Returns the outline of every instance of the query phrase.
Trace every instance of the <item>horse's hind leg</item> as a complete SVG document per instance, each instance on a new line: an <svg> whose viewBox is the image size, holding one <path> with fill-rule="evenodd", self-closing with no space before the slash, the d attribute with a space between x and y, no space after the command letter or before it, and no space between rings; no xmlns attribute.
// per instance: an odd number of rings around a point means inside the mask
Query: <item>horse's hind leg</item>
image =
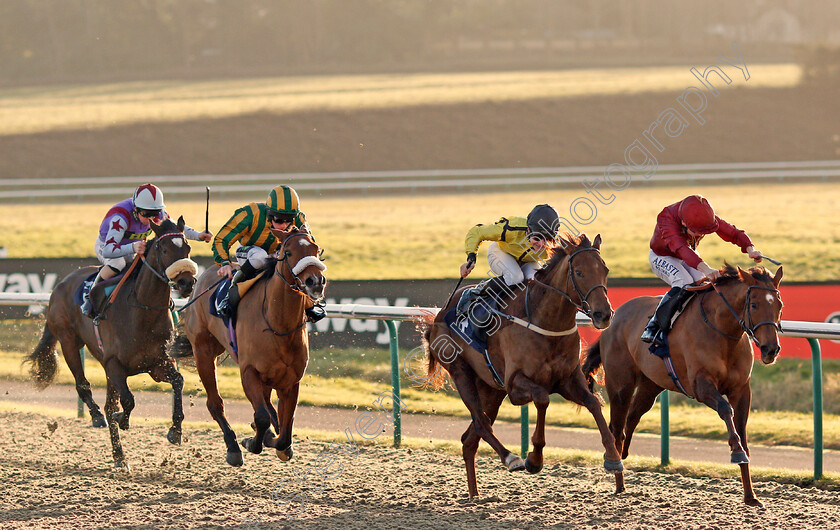
<svg viewBox="0 0 840 530"><path fill-rule="evenodd" d="M635 395L633 395L633 387L626 387L614 397L610 393L611 419L610 426L616 438L616 446L621 449L621 459L626 459L629 454L629 448L633 434L642 416L651 409L657 397L663 389L650 380L643 376L636 389ZM616 473L616 494L625 491L624 472ZM628 394L632 395L632 399L628 399Z"/></svg>
<svg viewBox="0 0 840 530"><path fill-rule="evenodd" d="M277 418L279 422L278 433L275 443L276 455L282 461L288 461L293 457L292 436L294 417L298 399L299 389L299 382L288 389L277 391L279 398L277 410ZM269 410L273 412L269 403Z"/></svg>
<svg viewBox="0 0 840 530"><path fill-rule="evenodd" d="M481 439L474 426L474 422L471 422L466 432L462 435L461 439L463 448L462 451L467 473L469 496L474 497L478 496L477 483L475 469L475 456ZM499 408L506 395L505 392L491 387L479 379L476 383L483 410L490 424L493 424L497 416Z"/></svg>
<svg viewBox="0 0 840 530"><path fill-rule="evenodd" d="M210 346L197 341L194 350L197 370L207 395L206 407L223 432L223 435L227 450L226 459L227 463L236 467L243 465L243 459L241 450L238 445L236 435L225 416L224 403L217 386L216 375L215 355Z"/></svg>
<svg viewBox="0 0 840 530"><path fill-rule="evenodd" d="M511 403L518 406L525 405L533 400L537 410L537 420L532 439L533 451L528 454L526 461L526 469L530 474L538 473L543 467L543 449L545 445L545 423L546 411L549 404L549 392L519 372L514 375L510 383L511 389L509 394Z"/></svg>
<svg viewBox="0 0 840 530"><path fill-rule="evenodd" d="M622 463L620 454L617 450L615 440L602 413L600 401L589 391L585 376L578 365L569 377L556 386L556 390L566 399L587 408L593 416L595 420L602 438L602 443L605 449L604 464L606 470L613 473L623 472L624 468Z"/></svg>
<svg viewBox="0 0 840 530"><path fill-rule="evenodd" d="M119 470L130 471L130 468L126 461L121 444L118 424L114 421L109 421L108 426L112 448L112 452L115 464L115 469ZM117 408L118 391L108 378L106 402L105 405L105 414L110 418L114 418Z"/></svg>
<svg viewBox="0 0 840 530"><path fill-rule="evenodd" d="M84 344L77 336L65 334L60 339L61 347L63 356L75 380L75 386L80 399L87 405L90 413L93 427L100 428L105 427L107 423L99 407L94 400L91 391L90 384L85 376L80 351Z"/></svg>
<svg viewBox="0 0 840 530"><path fill-rule="evenodd" d="M519 470L525 467L524 461L505 447L498 439L493 432L492 425L483 410L477 384L479 378L465 360L458 358L449 365L449 372L462 399L470 412L473 423L473 428L478 436L483 439L496 451L504 465L511 471Z"/></svg>
<svg viewBox="0 0 840 530"><path fill-rule="evenodd" d="M741 439L742 444L748 458L749 456L749 449L747 443L746 423L748 419L751 400L751 390L748 384L735 392L731 392L728 396L734 409L734 420L735 428ZM749 463L740 463L741 478L744 491L744 501L747 505L761 507L764 505L757 499L752 486Z"/></svg>
<svg viewBox="0 0 840 530"><path fill-rule="evenodd" d="M247 366L241 369L241 380L244 392L251 403L254 410L254 422L256 429L255 436L251 438L244 438L241 443L250 452L257 454L261 454L263 447L263 439L268 428L270 427L271 415L269 411L270 404L265 401L264 385L259 376L255 368L251 366Z"/></svg>
<svg viewBox="0 0 840 530"><path fill-rule="evenodd" d="M135 406L135 400L127 384L127 374L125 369L119 361L114 357L112 357L106 361L105 371L108 381L112 384L119 394L120 403L122 408L122 412L115 412L109 416L109 423L116 422L121 430L127 430L130 424L129 421L130 414Z"/></svg>

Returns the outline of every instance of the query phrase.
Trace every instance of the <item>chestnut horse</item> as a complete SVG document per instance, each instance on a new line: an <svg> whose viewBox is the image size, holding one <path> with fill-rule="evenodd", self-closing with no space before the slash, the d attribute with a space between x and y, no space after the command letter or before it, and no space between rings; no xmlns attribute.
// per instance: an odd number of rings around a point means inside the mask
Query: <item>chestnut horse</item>
<svg viewBox="0 0 840 530"><path fill-rule="evenodd" d="M93 267L83 268L65 277L53 290L46 312L46 323L39 344L26 360L32 364L31 371L34 381L43 388L53 381L58 368L54 351L59 341L63 355L74 377L78 395L88 406L94 427L105 427L106 421L92 397L89 383L85 377L80 352L83 345L103 365L107 378L107 395L105 408L116 469L129 470L120 442L119 429L129 429L129 415L136 404L126 381L128 376L147 372L155 381L167 381L173 386L173 424L166 437L173 444L180 443L183 417L182 398L183 378L164 349L173 328L170 312L170 290L173 285L182 297L189 296L195 284L196 264L189 259L190 247L183 236L184 220L179 218L177 225L168 219L159 224L150 224L156 237L149 243L143 262L131 271L109 307L98 320L100 342L97 337L93 320L83 315L73 299L78 286L97 270ZM117 396L123 411L118 413Z"/></svg>
<svg viewBox="0 0 840 530"><path fill-rule="evenodd" d="M227 329L222 320L209 313L210 296L203 297L186 309L183 314L184 334L177 337L171 346L174 351L184 351L191 347L199 375L207 394L207 408L222 430L227 448L226 462L233 466L242 466L243 459L235 434L225 416L223 401L217 388L216 360L226 349L239 366L243 389L253 407L255 435L242 441L242 445L252 453L260 454L264 445L274 448L279 459L286 461L292 457L292 426L298 398L299 384L309 360L309 345L304 311L324 295L326 278L323 274L326 268L319 258L319 248L308 232L295 229L289 232L271 231L281 242L276 263L244 295L237 308L236 337L238 353L232 348ZM198 280L196 292L202 292L218 280L217 267L210 267ZM276 412L270 402L272 390L276 391L279 400ZM277 437L272 433L271 426L277 431Z"/></svg>
<svg viewBox="0 0 840 530"><path fill-rule="evenodd" d="M697 294L688 304L669 332L668 339L674 370L682 386L691 397L717 411L727 428L732 462L740 466L745 503L752 506L761 506L754 493L750 477L746 427L751 401L750 377L753 363L752 339L759 348L762 362L769 365L775 362L780 350L778 338L782 306L778 288L784 272L780 266L772 278L763 267L753 267L746 271L726 265L713 287ZM627 457L633 432L643 414L651 408L656 398L663 390L679 391L676 384L668 374L663 360L649 353L649 345L639 339L658 302L657 297L637 297L624 304L616 311L613 324L587 352L583 366L592 389L595 373L602 364L611 408L610 428L623 459ZM625 490L623 472L616 475L616 494Z"/></svg>
<svg viewBox="0 0 840 530"><path fill-rule="evenodd" d="M608 327L613 313L606 291L608 269L600 256L601 235L592 242L584 235L575 239L561 239L550 260L525 287L517 290L506 302L505 313L520 320L518 324L505 318L488 338L487 347L492 364L503 382L503 387L495 380L482 354L472 348L442 320L451 307L458 303L460 295L454 296L449 304L440 311L424 332L424 346L429 356L429 384L438 390L444 384L445 374L437 367L438 363L450 374L461 397L471 414L472 422L461 438L470 498L478 495L475 471L475 457L480 440L485 440L497 453L509 471L524 469L536 474L542 469L545 440L545 419L550 393L558 393L566 399L587 408L594 417L600 431L605 449L605 467L612 472L622 469L615 442L601 411L601 404L588 388L579 364L580 340L576 324L576 311L584 311L599 330ZM532 439L533 449L525 461L508 450L494 435L492 427L504 397L509 396L511 403L520 407L534 401L537 411L537 422Z"/></svg>

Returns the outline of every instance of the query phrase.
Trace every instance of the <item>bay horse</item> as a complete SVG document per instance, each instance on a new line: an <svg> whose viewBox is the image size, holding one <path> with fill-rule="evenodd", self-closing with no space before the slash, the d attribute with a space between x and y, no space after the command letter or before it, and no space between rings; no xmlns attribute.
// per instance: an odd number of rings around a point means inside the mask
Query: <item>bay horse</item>
<svg viewBox="0 0 840 530"><path fill-rule="evenodd" d="M281 243L277 252L278 260L245 294L238 305L235 331L238 352L233 349L226 326L221 319L210 314L210 296L204 296L188 307L183 314L183 331L171 345L171 351L183 352L192 349L199 375L207 394L207 408L222 430L227 448L226 462L233 466L242 466L243 460L236 436L225 415L223 401L218 390L216 376L216 360L226 349L239 366L243 389L254 410L255 435L242 441L243 447L255 454L260 454L264 445L276 449L276 454L283 462L292 458L292 426L298 398L299 384L309 360L309 345L304 311L323 297L326 283L325 266L319 258L319 248L307 231L294 229L286 232L271 230ZM218 281L217 267L210 267L199 278L196 291L200 293ZM272 390L276 391L279 399L276 412L270 403ZM276 437L271 430L272 425L277 432Z"/></svg>
<svg viewBox="0 0 840 530"><path fill-rule="evenodd" d="M470 347L459 334L442 321L450 308L457 304L463 289L457 292L426 328L423 343L429 358L429 385L436 389L443 387L445 376L438 364L448 372L471 415L471 423L461 438L470 498L478 495L475 471L475 457L480 440L485 440L496 452L509 471L525 469L536 474L542 469L545 441L545 419L550 393L558 393L567 400L586 407L597 423L605 450L605 467L610 471L621 469L620 457L612 435L601 411L601 404L588 388L579 364L580 338L576 324L576 311L587 313L596 329L608 328L613 314L606 288L608 269L600 254L601 238L599 234L592 243L584 234L577 238L561 238L547 263L524 288L518 289L506 302L505 314L520 319L520 325L505 318L488 338L487 351L502 384L496 381L482 354ZM537 420L532 439L533 449L524 461L505 447L494 434L492 427L505 395L517 407L534 401L537 411Z"/></svg>
<svg viewBox="0 0 840 530"><path fill-rule="evenodd" d="M130 272L108 308L98 321L98 338L94 321L83 315L74 301L74 295L81 283L97 271L96 267L82 268L65 277L52 291L46 312L46 323L39 343L25 361L30 363L33 380L42 388L53 382L58 367L55 352L56 343L60 341L62 353L75 380L77 393L89 409L94 427L109 427L115 468L130 471L120 443L119 429L128 429L130 415L135 405L134 398L127 384L126 377L146 372L157 382L166 381L172 385L174 399L172 425L166 437L172 444L179 444L181 440L183 378L164 349L173 329L170 291L173 286L182 297L189 296L195 284L196 264L188 258L191 248L183 236L184 220L179 217L177 225L168 219L159 224L150 224L155 236L148 246L142 263ZM85 375L80 352L83 345L104 368L107 378L107 393L104 417L95 402ZM123 412L117 412L117 397Z"/></svg>
<svg viewBox="0 0 840 530"><path fill-rule="evenodd" d="M711 288L694 295L667 335L675 374L689 396L715 410L724 422L728 432L732 463L739 464L745 504L762 507L755 495L750 474L746 427L751 401L750 378L754 359L750 340L759 347L762 362L768 365L774 363L780 351L778 335L783 304L778 289L784 272L781 266L772 277L763 267L755 266L746 271L726 264L721 270L721 275ZM637 297L618 308L612 325L587 352L582 364L592 390L599 365L603 365L605 384L611 407L610 428L623 459L627 457L632 436L643 414L651 409L657 396L664 390L680 391L668 373L664 361L648 352L649 345L641 341L642 332L658 304L658 297ZM622 472L616 475L616 494L626 490Z"/></svg>

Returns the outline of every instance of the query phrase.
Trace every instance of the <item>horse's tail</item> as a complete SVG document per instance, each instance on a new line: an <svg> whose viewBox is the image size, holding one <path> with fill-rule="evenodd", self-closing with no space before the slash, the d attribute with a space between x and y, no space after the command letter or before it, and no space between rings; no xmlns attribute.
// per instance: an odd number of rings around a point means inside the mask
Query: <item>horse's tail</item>
<svg viewBox="0 0 840 530"><path fill-rule="evenodd" d="M422 331L422 346L426 354L428 362L427 377L424 382L424 387L437 391L441 389L445 385L447 374L444 368L437 360L432 353L430 340L432 328L435 324L433 316L429 318L425 318L418 324Z"/></svg>
<svg viewBox="0 0 840 530"><path fill-rule="evenodd" d="M38 387L44 388L50 385L53 381L57 373L58 367L57 355L55 351L55 347L58 339L50 330L49 325L45 324L41 339L32 353L27 356L23 362L31 364L30 371L33 380Z"/></svg>
<svg viewBox="0 0 840 530"><path fill-rule="evenodd" d="M184 358L193 356L192 344L184 333L184 320L182 317L172 331L169 341L166 344L166 352L168 356L174 359Z"/></svg>
<svg viewBox="0 0 840 530"><path fill-rule="evenodd" d="M598 373L602 364L601 350L600 345L600 340L598 340L587 349L584 356L582 356L582 370L587 379L589 390L594 393L594 384L597 382L603 385L603 375L599 377Z"/></svg>

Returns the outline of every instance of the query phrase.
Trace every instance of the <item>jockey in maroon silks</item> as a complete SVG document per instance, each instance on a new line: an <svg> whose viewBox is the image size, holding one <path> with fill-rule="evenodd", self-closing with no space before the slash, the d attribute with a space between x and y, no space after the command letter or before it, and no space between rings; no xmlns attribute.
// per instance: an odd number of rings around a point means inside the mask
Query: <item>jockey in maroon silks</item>
<svg viewBox="0 0 840 530"><path fill-rule="evenodd" d="M672 287L664 296L641 337L642 341L661 346L665 344L665 337L670 328L671 320L679 307L685 302L690 293L685 287L704 279L713 281L720 276L719 271L705 263L696 251L697 245L705 235L715 233L723 240L737 245L742 251L757 262L761 261L761 252L756 250L746 233L715 215L714 211L708 200L699 195L692 195L677 203L668 206L661 211L657 218L657 224L650 242L649 260L654 273Z"/></svg>
<svg viewBox="0 0 840 530"><path fill-rule="evenodd" d="M92 306L88 293L97 283L115 276L134 260L135 254L144 254L146 245L145 239L152 234L150 222L160 223L169 217L166 211L162 191L154 185L147 183L138 187L131 198L123 200L109 209L101 223L98 236L94 247L97 258L103 266L86 292L81 310L87 316L92 316ZM199 232L185 225L185 236L189 239L209 242L213 236L210 232Z"/></svg>

